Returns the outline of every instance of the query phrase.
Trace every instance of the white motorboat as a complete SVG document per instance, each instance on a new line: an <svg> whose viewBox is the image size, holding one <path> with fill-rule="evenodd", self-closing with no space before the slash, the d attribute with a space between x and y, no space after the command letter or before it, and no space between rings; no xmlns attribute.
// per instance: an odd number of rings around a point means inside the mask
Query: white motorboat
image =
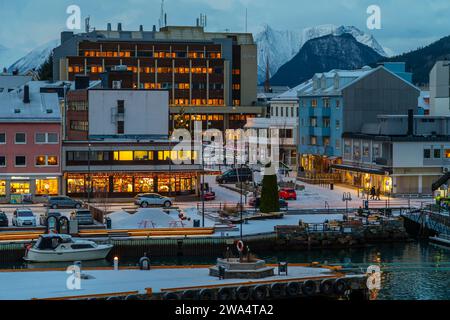
<svg viewBox="0 0 450 320"><path fill-rule="evenodd" d="M113 247L111 244L98 244L92 241L73 239L70 235L56 234L48 234L40 236L40 237L34 246L28 245L24 260L31 262L60 262L98 260L105 259L108 254Z"/></svg>

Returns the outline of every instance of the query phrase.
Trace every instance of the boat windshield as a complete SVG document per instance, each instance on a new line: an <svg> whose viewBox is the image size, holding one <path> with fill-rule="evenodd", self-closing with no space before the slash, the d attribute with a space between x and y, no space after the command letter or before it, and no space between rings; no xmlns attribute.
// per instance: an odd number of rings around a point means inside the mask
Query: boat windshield
<svg viewBox="0 0 450 320"><path fill-rule="evenodd" d="M71 238L51 237L41 237L38 241L35 246L37 249L44 250L53 250L57 248L60 244L65 243L72 243L72 239Z"/></svg>

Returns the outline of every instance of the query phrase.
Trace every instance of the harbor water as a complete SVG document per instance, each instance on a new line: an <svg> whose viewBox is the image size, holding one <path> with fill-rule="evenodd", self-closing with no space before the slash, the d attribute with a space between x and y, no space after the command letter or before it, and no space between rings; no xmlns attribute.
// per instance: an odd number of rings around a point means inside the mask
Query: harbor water
<svg viewBox="0 0 450 320"><path fill-rule="evenodd" d="M374 265L380 266L382 273L381 289L378 295L378 299L387 300L435 300L450 299L450 252L450 248L441 247L425 242L413 242L409 243L374 245L366 248L333 250L316 250L297 252L281 252L260 254L259 257L266 259L268 263L276 263L280 261L285 261L293 263L318 262L333 265L341 265L352 271L365 271L369 266ZM177 265L210 264L215 263L215 257L176 257L172 258L152 258L152 264L159 265ZM51 268L66 267L68 263L36 264L27 265L21 262L13 264L0 264L0 269L25 268ZM84 267L103 267L112 266L112 261L103 260L91 262L83 262ZM126 266L136 265L138 258L134 261L120 261L121 265Z"/></svg>

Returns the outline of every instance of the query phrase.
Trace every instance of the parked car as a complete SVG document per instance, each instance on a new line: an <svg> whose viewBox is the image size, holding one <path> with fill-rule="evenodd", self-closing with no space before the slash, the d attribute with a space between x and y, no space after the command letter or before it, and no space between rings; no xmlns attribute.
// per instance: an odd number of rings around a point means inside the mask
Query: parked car
<svg viewBox="0 0 450 320"><path fill-rule="evenodd" d="M297 200L297 195L295 189L291 188L282 188L279 192L279 198L285 200Z"/></svg>
<svg viewBox="0 0 450 320"><path fill-rule="evenodd" d="M57 212L49 212L45 215L41 215L40 218L40 225L45 226L47 226L47 219L52 216L56 217L58 220L60 216L61 218L61 213Z"/></svg>
<svg viewBox="0 0 450 320"><path fill-rule="evenodd" d="M150 206L162 206L168 208L172 206L172 201L170 198L157 194L153 193L150 193L146 194L140 194L135 197L135 204L141 207L146 208Z"/></svg>
<svg viewBox="0 0 450 320"><path fill-rule="evenodd" d="M211 201L216 199L216 196L215 192L209 191L211 192L205 192L203 195L204 200L207 201Z"/></svg>
<svg viewBox="0 0 450 320"><path fill-rule="evenodd" d="M1 211L0 212L0 227L8 227L9 225L9 221L7 216L5 212Z"/></svg>
<svg viewBox="0 0 450 320"><path fill-rule="evenodd" d="M251 198L249 201L249 206L259 208L261 203L261 198L259 197L257 198ZM283 199L279 199L279 202L280 208L286 208L287 210L288 205L287 201L286 201Z"/></svg>
<svg viewBox="0 0 450 320"><path fill-rule="evenodd" d="M216 182L220 184L232 183L253 181L253 173L251 169L247 167L241 167L243 168L231 169L229 170L224 173L223 174L216 177Z"/></svg>
<svg viewBox="0 0 450 320"><path fill-rule="evenodd" d="M61 208L73 208L78 209L82 208L83 204L81 201L75 200L69 197L65 196L50 196L52 197L48 197L47 207L54 209Z"/></svg>
<svg viewBox="0 0 450 320"><path fill-rule="evenodd" d="M94 223L93 215L92 214L90 210L82 209L78 210L77 210L71 214L77 220L79 225L93 225Z"/></svg>
<svg viewBox="0 0 450 320"><path fill-rule="evenodd" d="M36 227L37 223L37 221L36 217L31 210L27 209L16 209L13 214L12 222L13 226L21 227L23 226L32 227Z"/></svg>

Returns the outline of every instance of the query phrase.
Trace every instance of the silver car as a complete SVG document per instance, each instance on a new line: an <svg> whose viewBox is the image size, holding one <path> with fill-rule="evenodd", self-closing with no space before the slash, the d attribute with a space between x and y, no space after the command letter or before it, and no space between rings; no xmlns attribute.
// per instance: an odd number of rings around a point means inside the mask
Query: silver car
<svg viewBox="0 0 450 320"><path fill-rule="evenodd" d="M170 198L162 196L158 194L152 193L148 193L150 194L140 194L135 197L135 199L134 203L139 206L145 208L149 207L150 206L160 206L168 208L172 206L172 201Z"/></svg>

